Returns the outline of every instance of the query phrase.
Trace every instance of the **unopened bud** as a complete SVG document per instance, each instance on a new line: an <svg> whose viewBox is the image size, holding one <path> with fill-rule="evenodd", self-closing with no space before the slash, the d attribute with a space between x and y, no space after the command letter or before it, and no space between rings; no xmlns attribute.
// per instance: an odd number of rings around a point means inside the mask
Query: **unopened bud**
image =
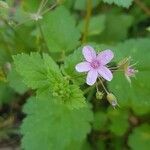
<svg viewBox="0 0 150 150"><path fill-rule="evenodd" d="M113 107L114 108L117 106L119 106L116 98L114 95L115 94L109 93L107 95L107 99L109 102Z"/></svg>
<svg viewBox="0 0 150 150"><path fill-rule="evenodd" d="M103 97L104 93L99 91L97 91L96 94L96 99L101 100Z"/></svg>

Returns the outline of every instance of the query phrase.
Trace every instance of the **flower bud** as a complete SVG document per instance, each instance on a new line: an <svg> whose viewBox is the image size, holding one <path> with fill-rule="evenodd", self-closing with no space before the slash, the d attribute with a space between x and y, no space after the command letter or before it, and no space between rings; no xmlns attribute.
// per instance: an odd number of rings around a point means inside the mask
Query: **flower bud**
<svg viewBox="0 0 150 150"><path fill-rule="evenodd" d="M99 91L97 91L96 94L96 99L101 100L103 97L104 93Z"/></svg>
<svg viewBox="0 0 150 150"><path fill-rule="evenodd" d="M115 94L109 93L107 95L107 99L109 102L113 107L114 108L117 106L119 106L116 98L114 95Z"/></svg>

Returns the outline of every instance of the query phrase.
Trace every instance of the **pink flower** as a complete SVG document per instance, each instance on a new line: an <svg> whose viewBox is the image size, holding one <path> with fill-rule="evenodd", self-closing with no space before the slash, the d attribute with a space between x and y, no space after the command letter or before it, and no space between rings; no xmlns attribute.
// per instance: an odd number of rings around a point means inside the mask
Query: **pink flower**
<svg viewBox="0 0 150 150"><path fill-rule="evenodd" d="M101 52L97 55L96 54L95 50L90 46L84 46L82 52L84 56L85 60L85 61L80 63L75 66L77 67L75 67L78 72L88 72L86 80L86 83L89 85L93 85L96 81L99 76L103 77L105 80L110 81L112 80L113 76L111 72L106 66L106 64L110 62L114 56L113 52L110 50L105 50Z"/></svg>
<svg viewBox="0 0 150 150"><path fill-rule="evenodd" d="M132 66L127 66L125 69L125 75L129 83L131 83L131 81L130 77L135 77L135 75L138 71L139 70L135 70Z"/></svg>

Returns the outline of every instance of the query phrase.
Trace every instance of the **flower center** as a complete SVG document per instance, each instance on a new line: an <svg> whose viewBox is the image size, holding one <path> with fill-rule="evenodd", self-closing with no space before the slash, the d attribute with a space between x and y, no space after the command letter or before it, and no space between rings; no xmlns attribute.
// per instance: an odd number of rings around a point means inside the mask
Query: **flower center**
<svg viewBox="0 0 150 150"><path fill-rule="evenodd" d="M95 60L91 62L91 67L95 69L99 68L100 64L101 63L97 60Z"/></svg>

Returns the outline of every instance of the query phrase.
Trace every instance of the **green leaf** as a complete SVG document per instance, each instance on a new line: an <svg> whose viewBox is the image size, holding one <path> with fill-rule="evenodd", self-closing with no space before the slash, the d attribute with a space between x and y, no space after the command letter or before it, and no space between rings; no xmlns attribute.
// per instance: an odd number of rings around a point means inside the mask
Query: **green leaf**
<svg viewBox="0 0 150 150"><path fill-rule="evenodd" d="M28 12L32 13L36 13L37 12L39 8L44 6L43 3L44 5L43 1L39 0L35 0L29 1L31 0L26 0L26 1L21 3L21 4L23 8L24 9ZM47 0L47 4L46 2L47 6L46 4L47 8L49 4L50 5L53 1L54 0ZM48 9L44 7L42 10L43 12L43 10Z"/></svg>
<svg viewBox="0 0 150 150"><path fill-rule="evenodd" d="M93 16L90 20L88 31L88 35L91 36L100 34L104 29L105 28L105 24L106 16L104 15L96 15L98 16ZM84 31L84 26L85 22L83 21L81 21L79 25L78 26L78 27L83 34Z"/></svg>
<svg viewBox="0 0 150 150"><path fill-rule="evenodd" d="M0 65L3 65L7 62L5 61L10 61L10 57L8 52L6 51L9 49L5 48L0 48ZM0 39L2 42L3 40L4 39ZM2 38L2 37L1 36L1 38ZM4 43L3 42L3 44L4 44ZM2 44L1 45L2 47ZM5 46L6 46L6 45L5 44Z"/></svg>
<svg viewBox="0 0 150 150"><path fill-rule="evenodd" d="M51 101L51 97L47 97L43 99L40 99L30 98L26 104L24 108L24 112L28 115L27 116L24 120L23 124L21 128L21 132L23 135L22 144L22 148L28 150L33 150L50 149L61 150L65 149L73 142L81 142L85 140L86 136L90 131L90 126L89 122L91 122L93 117L92 118L92 113L90 109L87 107L80 109L71 110L61 105L54 105L49 101Z"/></svg>
<svg viewBox="0 0 150 150"><path fill-rule="evenodd" d="M1 0L0 1L0 7L4 9L8 9L9 7L7 3Z"/></svg>
<svg viewBox="0 0 150 150"><path fill-rule="evenodd" d="M85 107L86 105L85 99L82 92L77 85L73 84L70 84L68 79L65 77L63 77L57 64L53 61L51 57L44 53L42 58L41 55L37 53L31 53L30 55L26 54L19 54L15 56L14 57L14 62L17 70L22 77L24 81L27 85L33 89L38 89L37 94L38 92L38 97L48 96L49 94L49 97L54 97L56 101L52 101L53 103L60 104L64 104L70 108L72 109L75 108Z"/></svg>
<svg viewBox="0 0 150 150"><path fill-rule="evenodd" d="M128 142L128 144L132 150L149 150L150 146L150 125L146 124L142 124L142 125L134 129L132 134L130 134Z"/></svg>
<svg viewBox="0 0 150 150"><path fill-rule="evenodd" d="M84 141L80 142L71 142L69 146L66 147L65 150L71 150L69 149L74 150L91 150L91 147L87 140L85 139Z"/></svg>
<svg viewBox="0 0 150 150"><path fill-rule="evenodd" d="M100 139L100 140L97 141L96 146L98 150L106 150L107 149L106 142L105 141Z"/></svg>
<svg viewBox="0 0 150 150"><path fill-rule="evenodd" d="M1 17L6 19L8 16L9 10L9 6L7 2L0 0L0 15Z"/></svg>
<svg viewBox="0 0 150 150"><path fill-rule="evenodd" d="M112 10L110 13L106 15L106 19L105 28L103 32L101 34L99 38L99 40L100 40L106 43L107 42L112 42L120 40L121 41L127 38L128 32L128 30L131 26L133 22L133 16L125 14L119 13L121 14L115 13L114 14Z"/></svg>
<svg viewBox="0 0 150 150"><path fill-rule="evenodd" d="M45 39L47 43L48 47L51 52L67 52L73 50L75 47L79 45L79 42L80 34L78 30L75 26L75 22L74 18L70 15L69 11L63 6L60 6L53 11L47 14L45 18L44 19L43 31Z"/></svg>
<svg viewBox="0 0 150 150"><path fill-rule="evenodd" d="M94 115L94 117L93 128L96 130L102 131L100 130L104 131L107 130L107 120L108 122L107 114L104 112L98 111L100 112L96 112Z"/></svg>
<svg viewBox="0 0 150 150"><path fill-rule="evenodd" d="M113 3L119 6L125 7L126 8L130 8L128 7L132 4L133 0L104 0L102 1L109 3L107 4L112 4Z"/></svg>
<svg viewBox="0 0 150 150"><path fill-rule="evenodd" d="M125 144L125 140L127 139L123 138L122 138L115 136L112 138L111 139L111 143L114 143L112 144L111 144L111 148L109 149L120 150L124 147L126 147Z"/></svg>
<svg viewBox="0 0 150 150"><path fill-rule="evenodd" d="M9 86L7 83L0 82L0 105L4 103L8 103L13 100L14 92Z"/></svg>
<svg viewBox="0 0 150 150"><path fill-rule="evenodd" d="M14 88L14 91L20 94L24 94L28 89L26 85L22 82L22 78L20 76L16 71L13 66L12 69L8 74L7 79L9 83L9 85L13 90Z"/></svg>
<svg viewBox="0 0 150 150"><path fill-rule="evenodd" d="M31 53L30 55L26 54L19 54L15 56L13 56L15 66L17 71L23 78L23 80L27 85L28 86L34 89L45 86L46 83L47 85L47 76L46 72L47 73L45 68L44 67L44 63L42 59L40 54L38 53Z"/></svg>
<svg viewBox="0 0 150 150"><path fill-rule="evenodd" d="M150 85L148 81L149 81L150 71L149 63L150 55L150 50L149 52L150 47L149 42L150 44L150 39L139 39L135 40L129 40L123 43L118 44L118 45L114 48L116 52L116 61L119 61L125 57L130 56L133 58L134 62L138 62L135 68L139 70L140 71L136 74L136 78L132 78L132 83L130 87L130 85L126 79L123 72L115 72L113 80L109 84L109 86L111 90L116 96L121 107L130 107L138 114L142 114L150 112L150 99L149 95Z"/></svg>
<svg viewBox="0 0 150 150"><path fill-rule="evenodd" d="M27 1L22 4L23 5L23 9L24 8L29 12L37 12L38 9L40 5L40 1L39 0L35 0L29 1L31 0L25 0Z"/></svg>
<svg viewBox="0 0 150 150"><path fill-rule="evenodd" d="M27 84L27 86L31 87L33 89L41 88L47 86L49 84L48 81L48 77L47 77L50 72L54 73L52 74L56 73L55 76L56 78L58 74L59 76L60 74L59 69L58 67L50 57L45 54L43 55L44 61L42 58L40 54L38 53L31 53L30 55L26 54L19 54L15 56L13 56L14 62L14 63L16 67L17 72L23 77L23 81ZM59 75L58 73L59 71Z"/></svg>
<svg viewBox="0 0 150 150"><path fill-rule="evenodd" d="M113 133L118 136L123 136L129 127L128 118L128 113L126 111L122 111L116 110L116 111L112 109L111 108L108 112L108 114L107 114L109 119L111 122L109 125L109 130Z"/></svg>
<svg viewBox="0 0 150 150"><path fill-rule="evenodd" d="M64 64L63 68L64 74L67 74L68 78L74 81L75 83L80 84L84 83L85 81L85 74L81 73L83 74L78 73L75 69L75 66L83 60L82 49L81 47L76 50L70 55L66 58Z"/></svg>
<svg viewBox="0 0 150 150"><path fill-rule="evenodd" d="M87 0L76 0L74 6L75 9L78 10L86 10L87 4ZM101 0L92 0L92 6L94 9L97 5L98 7L98 3L99 4Z"/></svg>
<svg viewBox="0 0 150 150"><path fill-rule="evenodd" d="M70 109L78 109L84 107L86 107L86 102L82 92L77 85L72 84L70 85L68 81L64 78L58 80L60 81L50 82L51 83L49 87L41 88L37 90L37 97L40 98L47 97L51 97L52 99L52 103L56 104L60 104L65 106L69 108Z"/></svg>
<svg viewBox="0 0 150 150"><path fill-rule="evenodd" d="M6 82L6 76L3 69L0 67L0 82Z"/></svg>

